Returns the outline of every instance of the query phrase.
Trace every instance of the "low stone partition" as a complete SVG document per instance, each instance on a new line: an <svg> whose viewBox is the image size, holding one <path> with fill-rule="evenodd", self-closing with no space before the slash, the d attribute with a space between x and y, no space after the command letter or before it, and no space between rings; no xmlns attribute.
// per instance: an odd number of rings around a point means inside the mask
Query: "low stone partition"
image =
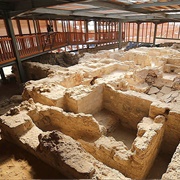
<svg viewBox="0 0 180 180"><path fill-rule="evenodd" d="M78 85L81 84L83 76L81 73L70 74L68 73L67 77L63 77L67 74L65 72L57 75L52 75L52 78L51 76L37 81L29 81L27 82L23 92L22 96L24 100L28 100L29 98L33 98L34 101L46 105L55 106L59 107L64 108L64 95L67 87L68 88L73 87Z"/></svg>
<svg viewBox="0 0 180 180"><path fill-rule="evenodd" d="M64 108L68 111L76 113L80 113L93 114L101 110L102 109L103 97L103 85L87 86L80 85L80 86L68 89L65 94L66 108Z"/></svg>
<svg viewBox="0 0 180 180"><path fill-rule="evenodd" d="M108 110L113 112L118 115L120 120L123 125L129 128L135 129L136 131L137 125L140 121L141 121L143 117L147 117L149 113L150 106L153 101L153 99L147 95L140 93L139 93L132 91L124 91L126 92L116 90L112 87L107 85L105 85L104 90L103 101L103 105L105 109L109 109Z"/></svg>
<svg viewBox="0 0 180 180"><path fill-rule="evenodd" d="M157 116L154 120L150 118L144 118L138 125L138 130L136 139L134 141L130 150L125 146L123 142L119 141L116 141L113 137L109 137L103 136L93 143L89 143L81 140L82 146L97 159L107 165L122 172L126 176L135 179L144 179L148 173L157 155L159 148L161 144L164 131L164 124L165 120L164 116Z"/></svg>
<svg viewBox="0 0 180 180"><path fill-rule="evenodd" d="M149 114L152 118L158 115L159 114L166 116L166 123L165 132L162 145L162 151L171 154L175 151L176 148L179 143L180 139L180 113L179 106L174 105L172 104L168 104L160 102L153 102L150 107L150 111Z"/></svg>
<svg viewBox="0 0 180 180"><path fill-rule="evenodd" d="M59 131L53 131L43 132L40 128L36 127L31 118L27 115L28 111L32 111L36 105L30 100L29 102L23 102L20 106L13 109L6 114L0 117L0 125L2 128L2 137L12 142L17 144L33 154L59 171L68 178L89 179L89 178L96 179L128 179L122 174L116 170L110 168L105 165L97 160L91 155L83 149L79 143L70 137L64 134Z"/></svg>
<svg viewBox="0 0 180 180"><path fill-rule="evenodd" d="M82 139L90 141L93 140L98 139L102 134L106 132L106 130L103 126L99 125L97 121L93 117L92 115L88 115L81 113L80 114L68 113L64 112L63 109L56 107L42 105L38 103L36 105L35 103L36 108L28 112L28 114L33 120L33 121L37 126L38 127L44 131L47 131L58 130L65 134L70 136L74 138L75 139Z"/></svg>
<svg viewBox="0 0 180 180"><path fill-rule="evenodd" d="M62 86L54 83L44 84L38 83L40 84L34 85L34 83L30 81L27 84L26 82L26 86L24 89L22 96L24 100L28 100L29 98L33 98L34 102L38 102L45 105L61 107L62 109L64 106L64 96L66 88L65 88Z"/></svg>

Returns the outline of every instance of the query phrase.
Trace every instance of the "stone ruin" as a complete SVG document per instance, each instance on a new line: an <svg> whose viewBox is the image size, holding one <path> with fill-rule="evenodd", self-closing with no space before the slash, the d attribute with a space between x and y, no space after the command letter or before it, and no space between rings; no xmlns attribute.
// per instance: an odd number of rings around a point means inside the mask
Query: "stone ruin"
<svg viewBox="0 0 180 180"><path fill-rule="evenodd" d="M54 65L43 64L35 62L26 62L25 67L29 79L35 78L40 80L31 80L26 83L22 96L24 101L18 106L9 110L8 112L0 117L0 122L3 138L17 144L48 164L57 169L68 178L93 179L145 179L160 151L172 155L171 161L168 166L166 172L162 175L162 179L180 179L180 146L179 142L180 138L180 51L170 48L144 48L144 47L125 52L121 51L100 51L95 54L86 53L80 60L78 64L67 68ZM126 134L122 137L123 128Z"/></svg>

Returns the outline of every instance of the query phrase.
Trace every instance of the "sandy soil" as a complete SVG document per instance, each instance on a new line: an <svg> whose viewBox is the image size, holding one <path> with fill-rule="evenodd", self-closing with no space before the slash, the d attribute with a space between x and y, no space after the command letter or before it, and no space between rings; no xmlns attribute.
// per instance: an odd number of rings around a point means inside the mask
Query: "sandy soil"
<svg viewBox="0 0 180 180"><path fill-rule="evenodd" d="M24 150L13 144L3 140L1 140L0 143L0 179L4 179L2 180L9 179L55 179L61 179L66 178L62 175L57 171L34 156Z"/></svg>

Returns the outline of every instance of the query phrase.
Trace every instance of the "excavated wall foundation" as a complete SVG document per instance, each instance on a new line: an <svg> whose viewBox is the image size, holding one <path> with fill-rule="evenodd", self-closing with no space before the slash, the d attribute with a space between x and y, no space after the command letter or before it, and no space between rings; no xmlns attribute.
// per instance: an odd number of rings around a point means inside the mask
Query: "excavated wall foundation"
<svg viewBox="0 0 180 180"><path fill-rule="evenodd" d="M21 146L58 170L68 178L123 179L145 179L148 175L158 154L162 152L173 156L171 162L162 176L162 179L180 179L180 155L179 151L180 129L180 112L179 108L180 100L180 74L179 64L180 51L169 48L140 48L131 50L127 52L120 51L116 52L105 51L101 51L96 54L90 54L86 53L84 57L80 59L79 64L66 68L32 62L26 64L29 76L35 76L43 79L27 82L24 89L23 96L24 101L19 105L0 117L0 124L2 128L3 137ZM169 71L169 66L174 68Z"/></svg>

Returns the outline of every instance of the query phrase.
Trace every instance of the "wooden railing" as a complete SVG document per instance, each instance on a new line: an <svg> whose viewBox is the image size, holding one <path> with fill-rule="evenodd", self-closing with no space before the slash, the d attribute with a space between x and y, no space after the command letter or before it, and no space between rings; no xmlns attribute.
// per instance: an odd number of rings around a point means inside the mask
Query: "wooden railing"
<svg viewBox="0 0 180 180"><path fill-rule="evenodd" d="M1 64L5 62L10 62L15 60L16 59L14 53L12 46L11 38L5 37L1 38L0 39L0 64Z"/></svg>
<svg viewBox="0 0 180 180"><path fill-rule="evenodd" d="M16 39L17 49L21 58L29 57L36 54L42 53L43 51L47 51L65 46L70 45L94 44L98 44L112 42L118 41L118 32L96 33L92 33L70 32L53 32L51 33L46 33L36 34L30 35L16 36ZM0 64L2 64L16 60L13 49L12 42L11 38L7 37L0 37Z"/></svg>

